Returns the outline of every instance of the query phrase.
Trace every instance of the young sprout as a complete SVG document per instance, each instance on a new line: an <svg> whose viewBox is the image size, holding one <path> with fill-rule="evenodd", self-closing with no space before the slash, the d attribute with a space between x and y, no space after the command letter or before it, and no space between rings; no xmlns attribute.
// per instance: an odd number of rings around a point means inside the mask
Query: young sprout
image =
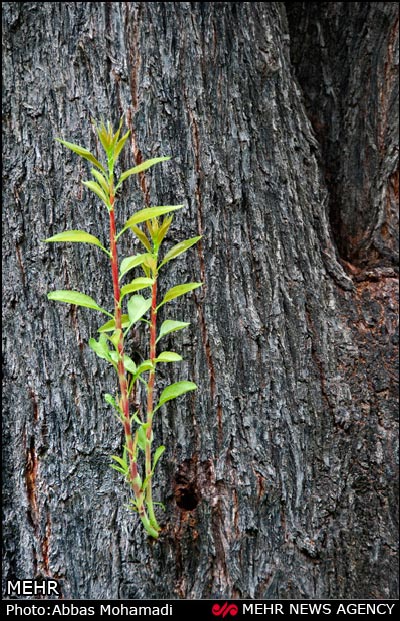
<svg viewBox="0 0 400 621"><path fill-rule="evenodd" d="M96 130L105 153L105 162L100 162L87 148L59 139L58 141L91 164L92 179L83 182L103 203L109 214L109 233L108 248L92 234L81 230L64 231L44 240L48 242L81 242L95 245L109 257L113 290L113 307L111 311L104 309L90 296L77 291L61 290L49 292L48 299L89 308L104 314L110 319L98 329L99 339L90 338L89 347L114 368L118 379L118 392L115 398L110 394L105 394L105 401L113 407L115 415L123 427L125 439L121 457L113 454L111 467L120 473L132 490L133 496L129 506L137 512L148 535L154 538L159 536L160 528L155 515L154 504L152 496L152 481L158 461L166 448L162 445L153 450L153 422L155 414L165 403L197 388L192 381L180 381L166 387L156 400L156 381L158 364L182 361L178 353L171 351L158 351L158 342L168 334L186 328L190 323L167 319L158 328L157 313L162 306L200 286L199 282L180 284L169 289L160 301L158 297L158 282L161 271L169 261L181 255L199 240L198 236L179 242L160 257L160 249L172 221L174 213L184 205L147 207L133 214L117 233L115 210L117 195L126 179L170 158L166 157L153 158L123 172L115 180L114 171L116 162L129 136L129 130L121 137L122 121L115 133L110 123L97 125ZM138 365L125 352L125 342L130 329L139 325L148 332L148 358ZM120 262L118 255L118 240L129 229L144 246L144 253L126 257ZM131 397L139 380L146 387L147 403L131 411ZM130 280L134 268L141 270L142 275Z"/></svg>

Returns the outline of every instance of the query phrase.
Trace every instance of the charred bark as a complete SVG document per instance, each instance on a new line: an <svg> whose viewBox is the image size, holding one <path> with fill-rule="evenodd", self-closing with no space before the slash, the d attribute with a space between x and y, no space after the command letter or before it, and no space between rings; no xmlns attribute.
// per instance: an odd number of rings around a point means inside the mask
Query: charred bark
<svg viewBox="0 0 400 621"><path fill-rule="evenodd" d="M397 314L392 176L395 81L392 75L396 46L393 3L325 3L320 9L289 2L291 47L284 3L26 3L4 3L5 50L4 55L5 202L3 212L4 250L4 578L52 576L60 581L63 597L86 598L248 597L253 598L396 597L396 336ZM75 288L96 296L105 305L111 293L108 264L91 247L48 247L39 241L66 228L86 229L105 239L108 217L79 185L88 170L53 141L57 135L87 145L91 116L118 119L123 112L132 131L131 147L121 160L124 169L143 158L172 154L173 160L146 175L146 184L129 184L131 194L119 203L120 224L135 209L147 204L187 203L186 213L176 217L171 242L202 233L197 251L170 265L163 287L184 279L205 281L202 291L176 304L169 316L193 321L189 332L174 335L174 345L187 362L165 374L164 383L191 378L201 387L197 393L175 403L156 422L155 433L167 447L154 496L166 504L161 541L147 543L135 517L125 510L126 492L108 466L108 455L121 449L121 433L101 395L114 389L114 379L85 345L99 324L92 312L48 304L45 293L52 288ZM362 24L378 11L383 5L381 27L368 29L376 74L367 94L354 79L353 91L383 130L374 132L347 92L349 82L314 34L322 29L327 46L340 47L340 21L344 19L354 50L365 44ZM346 75L364 75L364 57L346 52L343 58ZM327 67L341 108L330 107L326 83L311 72ZM369 174L368 162L358 156L373 139L374 144L381 177ZM326 123L323 133L310 123L307 113ZM132 351L144 357L143 342L132 339ZM357 137L347 137L349 123L358 127ZM126 251L132 254L135 242L126 238ZM300 45L302 33L310 31L303 50ZM345 149L333 140L339 130ZM94 132L89 147L97 148Z"/></svg>

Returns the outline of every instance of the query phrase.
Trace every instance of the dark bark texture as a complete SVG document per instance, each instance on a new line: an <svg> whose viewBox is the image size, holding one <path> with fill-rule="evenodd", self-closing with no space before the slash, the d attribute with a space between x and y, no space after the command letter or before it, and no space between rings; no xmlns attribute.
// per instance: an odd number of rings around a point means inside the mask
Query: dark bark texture
<svg viewBox="0 0 400 621"><path fill-rule="evenodd" d="M4 412L4 578L50 576L59 580L64 598L376 598L397 596L397 431L397 308L396 165L398 24L396 3L241 3L30 2L3 4L4 42L4 206L3 210ZM114 391L115 377L86 346L102 319L90 311L47 302L46 293L52 289L80 289L110 307L112 291L108 264L95 247L72 244L46 246L40 240L64 229L85 229L106 240L107 214L80 185L88 175L87 166L53 140L56 136L99 149L89 118L112 118L115 124L124 112L132 139L120 162L124 169L145 158L171 154L174 159L146 173L144 181L131 180L117 207L119 224L140 206L185 203L187 209L175 217L170 243L202 233L198 247L169 265L162 288L186 280L204 280L203 289L169 307L169 318L192 320L191 329L172 336L168 347L181 352L186 362L166 368L158 388L181 379L195 380L200 390L170 404L157 419L154 433L167 448L158 473L154 498L166 503L161 540L148 543L136 517L125 508L128 492L109 465L109 455L121 450L122 436L102 393ZM131 351L147 355L140 335L132 336ZM133 255L136 243L126 235L124 252Z"/></svg>

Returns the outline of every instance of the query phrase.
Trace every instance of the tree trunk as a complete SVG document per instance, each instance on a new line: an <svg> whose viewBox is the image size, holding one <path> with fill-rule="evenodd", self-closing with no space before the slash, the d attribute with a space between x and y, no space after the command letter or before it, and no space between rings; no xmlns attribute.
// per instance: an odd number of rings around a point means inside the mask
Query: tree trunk
<svg viewBox="0 0 400 621"><path fill-rule="evenodd" d="M393 3L264 3L4 2L5 47L4 80L5 175L4 240L4 578L56 577L66 598L396 598L396 354L397 294L394 205L398 192L395 169L397 14ZM174 159L146 173L146 186L131 182L118 204L118 223L142 206L185 203L168 238L171 243L199 234L204 235L197 249L169 264L163 289L185 280L204 280L204 288L170 306L169 318L192 320L190 331L173 334L171 344L187 361L164 372L161 385L183 379L195 380L200 390L173 403L156 421L155 434L166 447L153 495L166 504L160 541L147 541L136 517L125 508L129 493L109 466L109 455L122 449L121 431L102 395L115 389L115 378L86 345L100 323L92 311L48 303L45 293L54 288L79 289L109 307L112 294L109 266L94 247L46 245L40 240L64 229L85 229L106 240L108 216L82 187L88 167L54 141L57 136L97 149L90 118L111 118L115 124L123 113L133 137L120 162L124 169L145 158L171 154ZM145 357L144 344L136 334L130 348ZM126 235L125 254L135 253L135 242Z"/></svg>

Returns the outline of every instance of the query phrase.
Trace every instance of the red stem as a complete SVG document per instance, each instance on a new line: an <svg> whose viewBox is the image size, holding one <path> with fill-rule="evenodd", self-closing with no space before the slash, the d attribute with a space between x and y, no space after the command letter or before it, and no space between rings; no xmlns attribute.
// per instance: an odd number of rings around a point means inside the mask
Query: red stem
<svg viewBox="0 0 400 621"><path fill-rule="evenodd" d="M138 478L138 471L136 461L134 457L132 432L130 419L128 393L128 387L124 362L124 345L120 299L121 295L120 290L118 274L118 259L116 241L116 231L114 205L114 196L110 195L111 208L109 213L110 221L110 239L111 261L115 308L115 327L119 332L118 351L119 355L118 366L118 374L121 396L120 404L123 415L123 423L128 453L130 476L133 488L138 497L141 493L140 486L137 482Z"/></svg>
<svg viewBox="0 0 400 621"><path fill-rule="evenodd" d="M153 422L153 407L155 375L154 365L149 374L147 408L147 419L148 427L146 431L145 462L146 479L148 476L148 483L146 489L146 502L149 513L150 521L153 527L158 531L159 529L154 511L152 496L152 486L151 473L152 469L151 450L152 420ZM153 365L155 364L156 354L156 334L157 312L157 275L155 269L153 273L154 281L152 288L152 299L150 325L150 359Z"/></svg>
<svg viewBox="0 0 400 621"><path fill-rule="evenodd" d="M150 360L153 364L156 357L156 332L157 310L157 281L156 278L152 287L152 298L150 328ZM155 372L153 368L149 373L148 392L147 413L148 417L152 414L153 408L153 398L154 388Z"/></svg>
<svg viewBox="0 0 400 621"><path fill-rule="evenodd" d="M136 460L136 437L134 442L132 435L132 428L130 418L128 394L128 386L125 366L124 361L124 337L122 327L121 298L121 294L118 275L118 260L116 240L116 231L114 207L115 196L110 191L110 202L111 208L109 213L110 219L110 240L111 262L115 308L115 328L119 331L118 348L118 375L121 395L120 402L129 463L129 471L130 483L135 494L137 510L148 534L155 538L158 538L158 529L154 528L147 514L144 503L144 494Z"/></svg>

